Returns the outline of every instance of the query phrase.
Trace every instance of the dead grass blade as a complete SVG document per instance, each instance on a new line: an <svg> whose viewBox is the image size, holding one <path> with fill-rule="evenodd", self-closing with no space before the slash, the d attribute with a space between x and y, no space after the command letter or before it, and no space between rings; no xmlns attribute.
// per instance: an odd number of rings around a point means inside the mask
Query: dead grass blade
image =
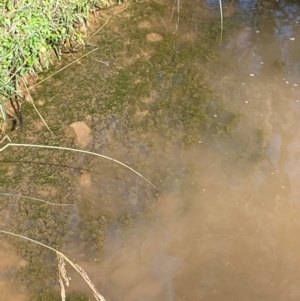
<svg viewBox="0 0 300 301"><path fill-rule="evenodd" d="M25 81L24 78L22 78L23 82L24 85L26 90L29 97L29 99L35 110L46 127L51 134L53 135L53 133L42 116L37 108L34 103L30 93L27 86Z"/></svg>
<svg viewBox="0 0 300 301"><path fill-rule="evenodd" d="M62 300L64 301L65 295L65 290L63 281L65 281L66 285L70 284L69 283L69 279L68 281L67 276L65 268L65 261L69 263L81 276L93 292L96 300L99 301L106 301L104 297L99 293L91 281L86 273L81 267L77 265L66 256L66 255L59 251L49 246L28 237L4 230L0 230L0 233L7 235L13 236L21 239L26 240L39 245L52 251L56 253L58 257L59 261L59 280L61 287L61 292Z"/></svg>
<svg viewBox="0 0 300 301"><path fill-rule="evenodd" d="M220 28L221 26L220 31L220 45L221 45L223 37L223 27L224 29L223 22L223 13L222 0L219 0L220 14Z"/></svg>
<svg viewBox="0 0 300 301"><path fill-rule="evenodd" d="M49 149L64 150L82 153L100 157L114 162L130 170L142 178L147 182L153 187L156 189L156 186L153 184L146 178L141 174L132 168L125 164L119 161L107 156L100 154L88 151L77 149L64 147L56 146L39 145L29 144L8 143L7 143L6 145L1 148L0 147L0 152L4 151L7 148L11 146L14 147L23 147L40 148Z"/></svg>
<svg viewBox="0 0 300 301"><path fill-rule="evenodd" d="M98 47L94 49L83 55L77 59L73 61L57 71L50 75L44 79L35 84L36 85L31 86L31 88L33 88L37 86L43 82L47 80L57 74L63 70L67 68L71 65L92 53L93 52L99 49L98 48Z"/></svg>

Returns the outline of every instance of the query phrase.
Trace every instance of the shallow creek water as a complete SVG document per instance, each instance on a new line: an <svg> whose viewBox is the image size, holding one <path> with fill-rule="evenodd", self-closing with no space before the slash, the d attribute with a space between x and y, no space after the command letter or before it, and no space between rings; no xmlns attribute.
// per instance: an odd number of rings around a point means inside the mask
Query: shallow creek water
<svg viewBox="0 0 300 301"><path fill-rule="evenodd" d="M300 185L300 132L299 47L299 4L291 1L251 1L241 0L237 3L224 2L224 13L238 24L226 41L218 47L216 60L205 70L209 83L223 99L226 109L239 115L239 121L229 137L199 135L199 141L188 145L177 143L169 144L161 133L147 131L115 141L95 126L95 135L114 146L111 155L132 164L141 164L140 172L151 179L159 190L154 190L140 178L134 177L122 169L115 170L96 162L91 176L92 183L78 187L78 195L94 201L93 215L108 208L118 215L129 213L135 213L135 220L125 228L116 223L111 225L104 231L107 238L100 255L91 248L84 253L76 248L77 237L74 244L66 243L68 255L84 268L97 288L108 301L211 300L299 300L300 258ZM212 18L218 14L218 1L195 1L203 15L195 20L189 33L182 36L193 39L193 33L200 19L205 21L208 10ZM71 290L80 290L89 294L89 290L79 277L71 272ZM4 296L0 294L0 300L27 300L25 296L14 295L12 287L4 286ZM70 223L70 228L79 223L81 210L74 212L75 218ZM21 267L23 263L14 253L12 261ZM113 119L110 124L114 131L118 131L118 121ZM151 152L150 143L160 146ZM106 148L98 146L100 152Z"/></svg>
<svg viewBox="0 0 300 301"><path fill-rule="evenodd" d="M240 19L240 25L229 43L221 47L220 54L214 69L208 70L211 84L223 97L228 107L242 115L235 134L243 136L245 140L253 139L253 132L263 131L263 139L254 141L245 148L238 141L215 138L208 141L199 141L198 145L178 150L169 150L159 155L153 166L154 171L161 162L170 161L166 164L177 165L179 177L169 183L167 178L161 178L162 183L155 209L155 218L150 225L141 221L128 231L124 238L117 228L110 231L104 249L103 261L86 267L98 280L97 285L108 300L285 300L297 300L300 295L298 281L300 274L300 243L299 239L300 223L299 192L300 160L299 133L300 95L296 87L299 83L299 58L295 52L299 48L297 11L299 7L295 4L276 4L261 1L256 8L254 1L239 1L234 17ZM251 147L264 150L264 156L258 160L248 158ZM281 62L285 62L281 68L276 66Z"/></svg>

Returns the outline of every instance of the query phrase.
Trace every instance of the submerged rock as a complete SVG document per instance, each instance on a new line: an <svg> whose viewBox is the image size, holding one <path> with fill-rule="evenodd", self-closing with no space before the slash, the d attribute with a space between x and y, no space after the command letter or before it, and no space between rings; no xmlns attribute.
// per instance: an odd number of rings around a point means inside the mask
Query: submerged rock
<svg viewBox="0 0 300 301"><path fill-rule="evenodd" d="M151 23L148 21L143 21L139 23L137 27L139 29L150 29L151 27Z"/></svg>
<svg viewBox="0 0 300 301"><path fill-rule="evenodd" d="M90 188L92 184L92 178L90 174L88 173L83 173L80 177L80 186L84 188Z"/></svg>
<svg viewBox="0 0 300 301"><path fill-rule="evenodd" d="M85 122L78 121L80 122L75 122L70 125L70 127L74 130L76 137L76 144L81 148L86 148L92 140L91 131L91 130L87 125Z"/></svg>
<svg viewBox="0 0 300 301"><path fill-rule="evenodd" d="M146 37L147 41L150 42L158 42L163 40L163 38L160 34L156 33L149 33L151 34L147 34Z"/></svg>

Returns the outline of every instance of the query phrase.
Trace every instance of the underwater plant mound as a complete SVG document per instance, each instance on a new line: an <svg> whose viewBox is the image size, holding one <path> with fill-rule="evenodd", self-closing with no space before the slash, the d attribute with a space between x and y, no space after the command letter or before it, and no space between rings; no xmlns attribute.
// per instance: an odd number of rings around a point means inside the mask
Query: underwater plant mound
<svg viewBox="0 0 300 301"><path fill-rule="evenodd" d="M36 76L39 73L49 68L53 63L54 57L61 58L62 53L76 52L85 45L84 40L87 33L88 19L92 11L95 15L97 10L109 7L115 3L105 0L69 0L57 1L53 0L45 1L34 0L14 1L0 0L0 85L0 128L3 133L8 126L7 121L9 117L13 117L17 119L20 125L22 124L22 114L19 102L24 93L24 85L27 86L27 81L28 75ZM11 110L6 110L9 105Z"/></svg>

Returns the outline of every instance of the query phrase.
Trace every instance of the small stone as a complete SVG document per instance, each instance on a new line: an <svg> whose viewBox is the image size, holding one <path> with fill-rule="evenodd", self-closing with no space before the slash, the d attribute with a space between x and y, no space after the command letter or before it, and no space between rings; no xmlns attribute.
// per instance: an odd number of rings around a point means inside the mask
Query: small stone
<svg viewBox="0 0 300 301"><path fill-rule="evenodd" d="M92 116L90 115L88 115L85 117L86 121L92 121Z"/></svg>
<svg viewBox="0 0 300 301"><path fill-rule="evenodd" d="M142 110L144 111L137 110L136 115L138 117L144 117L148 115L149 113L149 111L147 110Z"/></svg>
<svg viewBox="0 0 300 301"><path fill-rule="evenodd" d="M160 34L156 33L151 33L147 35L146 34L146 38L148 42L158 42L163 40L163 38Z"/></svg>
<svg viewBox="0 0 300 301"><path fill-rule="evenodd" d="M74 131L76 135L76 142L78 146L82 148L86 148L90 143L92 141L91 130L87 125L86 123L79 121L80 122L75 122L70 125L70 126Z"/></svg>
<svg viewBox="0 0 300 301"><path fill-rule="evenodd" d="M17 264L19 268L23 268L27 266L29 263L27 260L23 259L22 259L17 263L19 264Z"/></svg>
<svg viewBox="0 0 300 301"><path fill-rule="evenodd" d="M41 99L40 99L35 103L39 106L43 106L45 104L45 100Z"/></svg>
<svg viewBox="0 0 300 301"><path fill-rule="evenodd" d="M144 21L140 22L137 26L138 29L150 29L151 27L151 23L148 21Z"/></svg>
<svg viewBox="0 0 300 301"><path fill-rule="evenodd" d="M145 97L140 100L140 101L145 104L149 104L153 102L154 100L154 98L152 97Z"/></svg>
<svg viewBox="0 0 300 301"><path fill-rule="evenodd" d="M80 178L80 186L85 187L83 188L87 188L91 187L92 182L91 175L88 173L83 173Z"/></svg>
<svg viewBox="0 0 300 301"><path fill-rule="evenodd" d="M24 101L26 102L30 102L31 103L32 102L32 98L30 94L28 93L24 93Z"/></svg>

